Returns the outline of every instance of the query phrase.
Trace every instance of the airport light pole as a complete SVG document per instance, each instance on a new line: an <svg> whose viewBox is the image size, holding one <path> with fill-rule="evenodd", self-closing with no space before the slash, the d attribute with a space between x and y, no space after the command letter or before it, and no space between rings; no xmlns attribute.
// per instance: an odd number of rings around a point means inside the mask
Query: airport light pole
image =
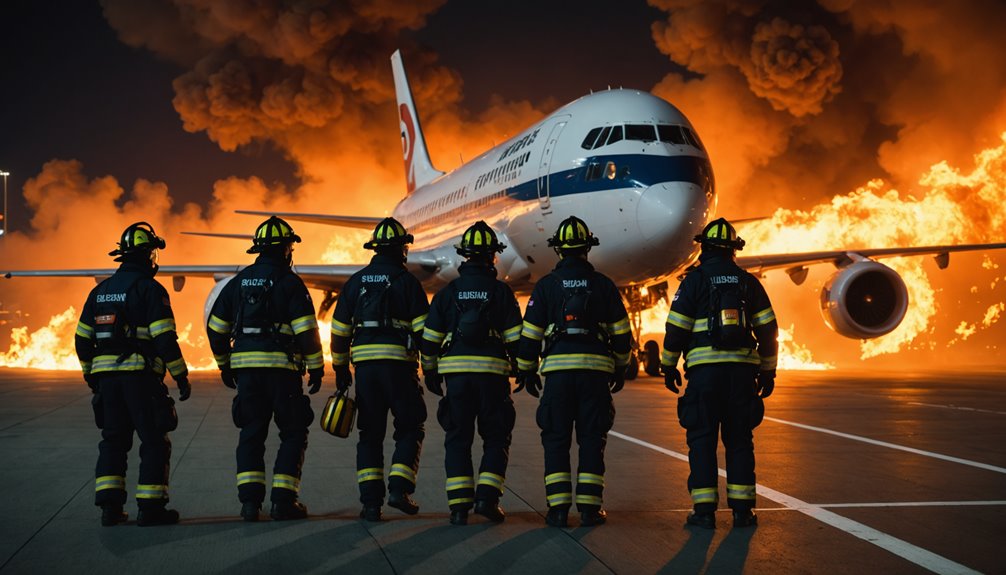
<svg viewBox="0 0 1006 575"><path fill-rule="evenodd" d="M3 199L3 215L2 213L3 223L2 232L0 235L5 236L7 235L7 179L10 173L6 171L0 171L0 176L2 176L4 184Z"/></svg>

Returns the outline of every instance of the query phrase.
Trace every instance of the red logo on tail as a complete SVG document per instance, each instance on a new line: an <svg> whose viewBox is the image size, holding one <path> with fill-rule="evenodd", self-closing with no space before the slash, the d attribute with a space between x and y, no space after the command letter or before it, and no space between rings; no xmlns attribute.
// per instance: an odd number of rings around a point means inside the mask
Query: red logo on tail
<svg viewBox="0 0 1006 575"><path fill-rule="evenodd" d="M405 104L400 104L400 119L404 127L401 133L402 139L403 154L407 180L407 190L410 194L415 188L415 170L413 164L413 159L415 139L415 128L411 113Z"/></svg>

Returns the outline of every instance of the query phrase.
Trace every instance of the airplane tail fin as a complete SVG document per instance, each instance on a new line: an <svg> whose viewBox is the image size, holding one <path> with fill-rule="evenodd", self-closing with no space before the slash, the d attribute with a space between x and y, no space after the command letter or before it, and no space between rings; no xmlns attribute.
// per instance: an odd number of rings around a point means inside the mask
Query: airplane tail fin
<svg viewBox="0 0 1006 575"><path fill-rule="evenodd" d="M432 181L445 173L433 167L431 162L415 106L400 52L396 50L391 57L400 121L400 127L407 182L407 192L412 193L415 189Z"/></svg>

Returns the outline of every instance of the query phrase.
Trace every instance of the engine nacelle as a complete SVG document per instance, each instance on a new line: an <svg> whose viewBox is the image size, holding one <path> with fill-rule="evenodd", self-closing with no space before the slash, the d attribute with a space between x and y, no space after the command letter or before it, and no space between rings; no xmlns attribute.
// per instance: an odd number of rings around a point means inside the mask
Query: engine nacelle
<svg viewBox="0 0 1006 575"><path fill-rule="evenodd" d="M871 260L863 260L854 263L834 274L826 283L821 293L821 310L825 321L831 329L846 337L858 339L867 339L884 335L894 330L901 322L906 314L908 303L908 293L903 279L893 269Z"/></svg>
<svg viewBox="0 0 1006 575"><path fill-rule="evenodd" d="M209 293L204 306L204 326L208 325L208 320L214 304L223 289L235 276L232 275L217 281Z"/></svg>

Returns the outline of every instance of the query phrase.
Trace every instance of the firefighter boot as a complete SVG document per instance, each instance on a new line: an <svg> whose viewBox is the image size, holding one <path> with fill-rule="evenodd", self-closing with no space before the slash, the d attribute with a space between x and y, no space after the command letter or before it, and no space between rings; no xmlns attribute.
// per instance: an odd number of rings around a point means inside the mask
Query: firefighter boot
<svg viewBox="0 0 1006 575"><path fill-rule="evenodd" d="M360 513L360 518L372 522L378 522L382 520L382 509L380 505L375 506L364 506Z"/></svg>
<svg viewBox="0 0 1006 575"><path fill-rule="evenodd" d="M707 529L715 529L715 515L711 512L698 513L692 510L686 520L686 524L704 528Z"/></svg>
<svg viewBox="0 0 1006 575"><path fill-rule="evenodd" d="M162 504L161 506L149 507L140 509L137 516L137 526L151 526L177 524L179 520L179 514L176 510L166 509Z"/></svg>
<svg viewBox="0 0 1006 575"><path fill-rule="evenodd" d="M585 511L581 513L581 526L595 526L605 524L607 515L603 509L599 509L597 510Z"/></svg>
<svg viewBox="0 0 1006 575"><path fill-rule="evenodd" d="M242 504L241 515L242 519L247 522L255 522L259 521L259 513L262 505L258 502L249 501Z"/></svg>
<svg viewBox="0 0 1006 575"><path fill-rule="evenodd" d="M568 526L568 508L564 507L550 507L545 519L546 523L550 526L564 528Z"/></svg>
<svg viewBox="0 0 1006 575"><path fill-rule="evenodd" d="M467 525L468 519L468 511L463 509L452 511L450 517L450 523L453 525Z"/></svg>
<svg viewBox="0 0 1006 575"><path fill-rule="evenodd" d="M733 526L734 528L753 526L757 525L757 516L750 510L733 510Z"/></svg>
<svg viewBox="0 0 1006 575"><path fill-rule="evenodd" d="M127 521L128 515L123 511L123 507L120 505L106 505L101 507L102 511L101 522L101 526L114 526L120 523Z"/></svg>
<svg viewBox="0 0 1006 575"><path fill-rule="evenodd" d="M289 501L287 502L273 502L270 514L272 519L278 521L303 519L307 518L308 514L306 506L302 503L298 501Z"/></svg>
<svg viewBox="0 0 1006 575"><path fill-rule="evenodd" d="M480 499L475 502L474 512L483 516L492 521L498 523L505 521L505 512L499 504L499 501L494 499Z"/></svg>
<svg viewBox="0 0 1006 575"><path fill-rule="evenodd" d="M389 506L396 508L408 515L414 515L418 513L419 507L417 503L413 501L408 493L398 491L394 491L389 494L387 502Z"/></svg>

